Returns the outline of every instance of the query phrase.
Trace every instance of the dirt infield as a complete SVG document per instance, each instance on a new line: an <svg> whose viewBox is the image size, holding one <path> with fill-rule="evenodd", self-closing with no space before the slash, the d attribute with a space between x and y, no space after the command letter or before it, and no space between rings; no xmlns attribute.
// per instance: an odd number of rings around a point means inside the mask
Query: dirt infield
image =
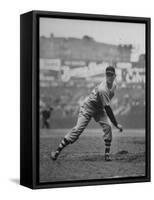
<svg viewBox="0 0 154 200"><path fill-rule="evenodd" d="M114 131L113 136L114 136L112 145L111 150L112 162L104 162L104 149L105 148L103 140L99 130L86 131L79 139L77 142L65 148L59 157L57 161L52 161L50 158L50 151L55 150L57 146L67 131L68 130L60 130L62 131L54 130L47 131L45 130L41 130L40 139L40 182L47 182L79 180L98 179L119 177L145 176L145 141L144 130L126 130L124 134L119 133Z"/></svg>

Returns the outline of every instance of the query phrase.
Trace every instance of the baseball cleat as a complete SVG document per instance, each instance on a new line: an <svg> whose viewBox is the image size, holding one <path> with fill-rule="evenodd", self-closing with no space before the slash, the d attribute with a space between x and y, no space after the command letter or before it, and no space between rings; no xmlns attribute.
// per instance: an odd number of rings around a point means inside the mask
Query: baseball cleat
<svg viewBox="0 0 154 200"><path fill-rule="evenodd" d="M58 151L54 152L51 152L51 159L53 160L57 160L59 153Z"/></svg>
<svg viewBox="0 0 154 200"><path fill-rule="evenodd" d="M112 161L111 157L109 155L105 155L105 161Z"/></svg>

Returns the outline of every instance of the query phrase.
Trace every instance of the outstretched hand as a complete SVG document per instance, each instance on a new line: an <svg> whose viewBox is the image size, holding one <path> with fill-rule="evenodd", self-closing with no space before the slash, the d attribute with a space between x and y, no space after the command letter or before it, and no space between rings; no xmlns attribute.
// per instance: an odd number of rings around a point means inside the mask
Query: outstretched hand
<svg viewBox="0 0 154 200"><path fill-rule="evenodd" d="M121 133L123 130L123 128L121 124L117 124L117 130L118 128Z"/></svg>

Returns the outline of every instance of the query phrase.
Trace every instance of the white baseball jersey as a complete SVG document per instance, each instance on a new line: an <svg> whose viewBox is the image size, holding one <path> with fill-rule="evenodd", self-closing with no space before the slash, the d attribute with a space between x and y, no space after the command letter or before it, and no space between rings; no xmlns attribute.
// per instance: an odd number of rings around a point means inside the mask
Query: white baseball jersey
<svg viewBox="0 0 154 200"><path fill-rule="evenodd" d="M94 112L99 110L103 110L105 105L110 105L110 102L114 95L115 89L116 89L116 85L114 81L113 84L113 85L111 89L108 88L106 82L107 81L104 81L96 87L94 89L91 93L85 100L83 104L86 108L94 111Z"/></svg>

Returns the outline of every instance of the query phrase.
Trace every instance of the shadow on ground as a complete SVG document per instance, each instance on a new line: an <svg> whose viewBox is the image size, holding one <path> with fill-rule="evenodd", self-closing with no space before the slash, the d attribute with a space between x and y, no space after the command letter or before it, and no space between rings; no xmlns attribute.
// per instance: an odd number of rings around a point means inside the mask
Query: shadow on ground
<svg viewBox="0 0 154 200"><path fill-rule="evenodd" d="M20 179L16 178L11 178L10 181L18 185L20 185Z"/></svg>

